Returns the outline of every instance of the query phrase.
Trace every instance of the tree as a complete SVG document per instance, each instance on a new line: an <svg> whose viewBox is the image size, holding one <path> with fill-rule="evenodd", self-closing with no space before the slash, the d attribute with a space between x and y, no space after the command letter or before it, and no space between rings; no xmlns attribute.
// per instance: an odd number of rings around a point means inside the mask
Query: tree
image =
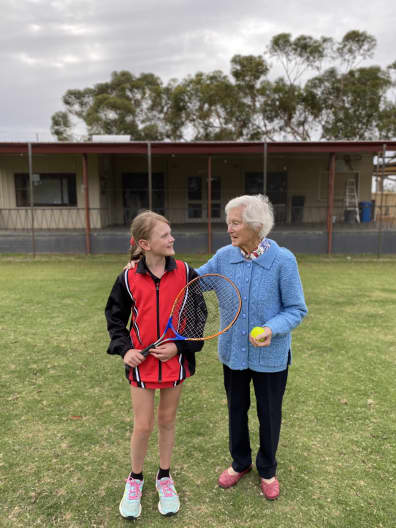
<svg viewBox="0 0 396 528"><path fill-rule="evenodd" d="M302 78L305 73L310 70L319 71L323 62L329 55L333 46L333 40L327 37L323 37L316 39L306 35L301 35L293 40L290 33L282 33L273 37L265 53L271 58L275 58L281 65L286 75L287 83L293 85Z"/></svg>
<svg viewBox="0 0 396 528"><path fill-rule="evenodd" d="M73 139L72 128L72 124L68 113L64 111L59 111L52 115L51 122L51 133L57 137L59 141L72 141Z"/></svg>
<svg viewBox="0 0 396 528"><path fill-rule="evenodd" d="M64 110L53 114L51 130L61 140L71 140L77 123L83 123L89 137L93 134L128 134L134 140L265 140L289 139L307 141L315 139L362 140L394 138L396 134L396 100L394 96L396 84L396 61L385 69L375 65L362 65L362 62L372 58L377 40L365 31L352 30L339 41L324 36L317 38L302 34L293 39L290 33L275 34L262 56L236 55L232 57L230 76L219 70L207 73L198 72L181 80L172 79L165 85L160 78L151 73L143 73L137 76L127 71L113 72L109 82L100 83L82 90L68 90L63 98ZM276 78L270 78L272 63L276 61L283 72Z"/></svg>
<svg viewBox="0 0 396 528"><path fill-rule="evenodd" d="M271 97L272 84L267 78L270 68L268 64L263 57L250 55L246 56L236 55L231 59L231 74L234 80L235 100L230 116L235 134L238 139L249 140L258 140L267 139L269 140L273 138L273 119L270 110L269 102Z"/></svg>
<svg viewBox="0 0 396 528"><path fill-rule="evenodd" d="M151 139L163 139L165 132L162 123L162 117L165 109L164 98L164 92L162 82L158 77L150 73L144 73L137 77L126 71L112 72L110 81L106 83L98 83L94 87L81 90L68 90L63 98L63 102L66 108L66 112L59 112L54 115L55 121L70 125L70 118L66 123L66 116L72 116L85 123L89 136L96 134L123 134L130 135L134 140ZM60 138L59 134L64 132L62 127L52 127L53 132Z"/></svg>
<svg viewBox="0 0 396 528"><path fill-rule="evenodd" d="M322 130L321 139L352 140L361 140L377 138L381 135L384 109L384 97L392 82L387 72L376 66L369 67L351 70L345 74L341 74L334 68L329 69L321 75L307 81L306 91L311 95L312 104L318 109L317 118Z"/></svg>
<svg viewBox="0 0 396 528"><path fill-rule="evenodd" d="M368 32L353 30L345 34L341 41L337 44L335 58L340 60L344 64L346 71L350 71L354 67L355 67L365 59L373 57L375 48L377 43L375 38L367 33Z"/></svg>
<svg viewBox="0 0 396 528"><path fill-rule="evenodd" d="M183 115L185 120L186 126L190 128L194 140L233 140L237 139L237 133L232 126L232 114L238 102L236 96L234 87L227 76L219 70L206 74L200 71L193 77L187 77L180 85L180 97L183 97Z"/></svg>
<svg viewBox="0 0 396 528"><path fill-rule="evenodd" d="M322 37L317 39L304 35L292 39L290 34L284 33L273 37L267 51L269 57L278 59L286 75L275 82L276 94L275 104L280 121L278 128L293 139L308 140L315 136L319 139L370 139L381 136L384 132L392 134L392 109L385 98L392 84L389 74L377 66L356 69L356 65L373 56L376 43L375 38L367 33L355 30L347 32L338 44L332 38ZM315 76L307 79L308 72L317 71ZM329 64L333 64L331 68L322 69ZM337 68L338 62L342 71Z"/></svg>

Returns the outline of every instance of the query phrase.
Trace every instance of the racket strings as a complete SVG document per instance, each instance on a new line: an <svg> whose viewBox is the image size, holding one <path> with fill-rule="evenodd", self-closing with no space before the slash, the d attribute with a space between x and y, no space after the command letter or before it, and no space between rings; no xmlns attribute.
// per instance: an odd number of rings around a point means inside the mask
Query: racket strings
<svg viewBox="0 0 396 528"><path fill-rule="evenodd" d="M238 292L231 282L220 276L211 276L205 275L189 283L176 302L173 311L173 326L178 333L184 337L191 339L200 339L218 335L223 332L231 325L238 315L240 307L240 297Z"/></svg>

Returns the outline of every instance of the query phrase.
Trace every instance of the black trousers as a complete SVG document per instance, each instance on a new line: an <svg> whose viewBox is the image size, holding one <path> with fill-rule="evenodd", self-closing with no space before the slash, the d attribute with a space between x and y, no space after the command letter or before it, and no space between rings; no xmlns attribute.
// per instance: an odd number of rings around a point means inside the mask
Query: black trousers
<svg viewBox="0 0 396 528"><path fill-rule="evenodd" d="M268 373L257 372L249 369L243 370L232 370L223 364L224 384L227 396L229 417L229 447L232 460L232 466L235 471L240 472L248 468L252 462L250 440L248 424L248 411L250 407L250 383L253 379L256 402L257 415L259 420L259 436L260 444L256 458L256 465L259 475L263 478L270 478L275 475L277 466L276 455L280 435L282 402L287 380L288 369L280 372Z"/></svg>

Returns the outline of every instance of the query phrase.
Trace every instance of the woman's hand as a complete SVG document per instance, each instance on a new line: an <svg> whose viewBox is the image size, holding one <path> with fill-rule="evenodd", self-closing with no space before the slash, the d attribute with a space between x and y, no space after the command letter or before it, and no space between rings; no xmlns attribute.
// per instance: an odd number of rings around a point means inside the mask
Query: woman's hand
<svg viewBox="0 0 396 528"><path fill-rule="evenodd" d="M131 349L126 352L126 353L123 359L124 363L125 364L133 368L134 368L140 365L145 359L145 357L141 354L139 350L135 349Z"/></svg>
<svg viewBox="0 0 396 528"><path fill-rule="evenodd" d="M159 345L154 349L151 350L150 353L152 355L157 359L162 362L166 362L177 354L178 350L175 343L173 342L167 342Z"/></svg>
<svg viewBox="0 0 396 528"><path fill-rule="evenodd" d="M254 346L263 347L269 346L271 343L272 336L272 332L271 328L267 327L263 327L264 332L258 335L254 338L253 337L249 335L249 339L250 343Z"/></svg>
<svg viewBox="0 0 396 528"><path fill-rule="evenodd" d="M135 269L134 268L136 265L136 261L132 260L133 261L128 262L126 266L123 269L123 271L131 269Z"/></svg>

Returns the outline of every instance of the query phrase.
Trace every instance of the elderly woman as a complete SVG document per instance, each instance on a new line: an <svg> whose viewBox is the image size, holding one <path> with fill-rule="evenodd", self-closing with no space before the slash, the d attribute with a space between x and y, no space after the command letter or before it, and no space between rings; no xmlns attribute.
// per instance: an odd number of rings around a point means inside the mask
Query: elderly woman
<svg viewBox="0 0 396 528"><path fill-rule="evenodd" d="M271 501L279 496L279 483L276 477L276 454L280 434L282 401L286 385L289 365L291 361L291 331L300 324L307 311L296 260L292 253L267 237L274 224L272 207L267 197L261 195L253 196L246 195L235 198L228 202L225 209L231 244L222 248L205 264L196 271L200 274L209 273L220 273L232 279L239 288L242 299L242 308L238 320L230 330L219 338L219 359L223 363L224 383L228 403L229 423L229 446L232 463L219 477L219 485L224 488L232 487L253 468L248 423L248 412L250 405L250 384L253 380L259 423L259 447L256 458L256 466L261 479L261 488L265 497ZM263 327L255 338L249 335L253 327Z"/></svg>

